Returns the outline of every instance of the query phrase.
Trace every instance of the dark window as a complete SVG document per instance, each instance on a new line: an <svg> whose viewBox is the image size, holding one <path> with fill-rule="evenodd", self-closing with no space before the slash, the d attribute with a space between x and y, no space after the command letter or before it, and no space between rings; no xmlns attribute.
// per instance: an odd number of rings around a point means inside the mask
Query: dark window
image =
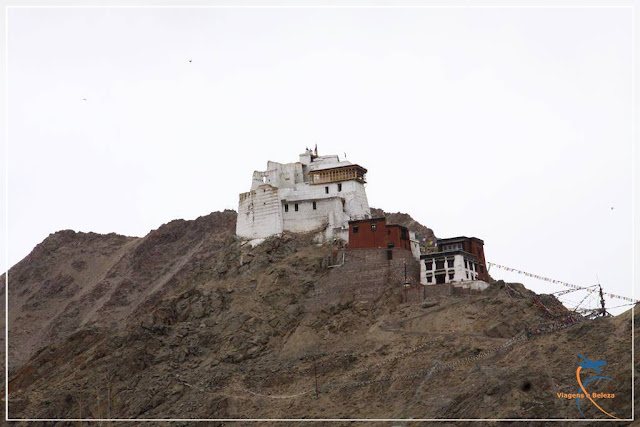
<svg viewBox="0 0 640 427"><path fill-rule="evenodd" d="M446 275L444 274L440 274L436 275L436 283L439 284L444 284L446 279Z"/></svg>
<svg viewBox="0 0 640 427"><path fill-rule="evenodd" d="M453 280L454 276L454 272L449 272L449 279L450 281Z"/></svg>
<svg viewBox="0 0 640 427"><path fill-rule="evenodd" d="M427 276L426 279L428 283L431 283L432 281L432 276Z"/></svg>
<svg viewBox="0 0 640 427"><path fill-rule="evenodd" d="M401 239L406 240L408 240L407 230L401 229Z"/></svg>
<svg viewBox="0 0 640 427"><path fill-rule="evenodd" d="M465 265L465 269L466 269L470 268L468 267L468 263L466 259L464 261Z"/></svg>
<svg viewBox="0 0 640 427"><path fill-rule="evenodd" d="M454 260L452 259L448 259L447 262L447 267L449 268L453 268L453 266Z"/></svg>
<svg viewBox="0 0 640 427"><path fill-rule="evenodd" d="M372 233L373 231L374 233L377 229L377 225L376 223L372 223L371 226Z"/></svg>
<svg viewBox="0 0 640 427"><path fill-rule="evenodd" d="M436 265L436 270L443 269L444 269L444 260L437 260L435 261Z"/></svg>
<svg viewBox="0 0 640 427"><path fill-rule="evenodd" d="M433 265L431 260L427 260L426 262L425 260L425 266L426 270L432 270L432 267Z"/></svg>
<svg viewBox="0 0 640 427"><path fill-rule="evenodd" d="M341 192L342 190L342 184L340 183L338 183L338 192Z"/></svg>
<svg viewBox="0 0 640 427"><path fill-rule="evenodd" d="M466 272L466 278L469 279L469 274L470 273Z"/></svg>
<svg viewBox="0 0 640 427"><path fill-rule="evenodd" d="M358 232L358 228L359 230L358 226L353 226L353 228L352 229L354 234L357 234Z"/></svg>
<svg viewBox="0 0 640 427"><path fill-rule="evenodd" d="M289 210L289 205L287 204L285 204L284 209L285 207L285 212L288 212Z"/></svg>
<svg viewBox="0 0 640 427"><path fill-rule="evenodd" d="M313 203L313 210L316 210L317 208L315 200Z"/></svg>
<svg viewBox="0 0 640 427"><path fill-rule="evenodd" d="M328 194L329 192L329 187L327 186L325 186L325 193Z"/></svg>
<svg viewBox="0 0 640 427"><path fill-rule="evenodd" d="M298 206L297 202L294 206L295 211L297 212L298 210Z"/></svg>

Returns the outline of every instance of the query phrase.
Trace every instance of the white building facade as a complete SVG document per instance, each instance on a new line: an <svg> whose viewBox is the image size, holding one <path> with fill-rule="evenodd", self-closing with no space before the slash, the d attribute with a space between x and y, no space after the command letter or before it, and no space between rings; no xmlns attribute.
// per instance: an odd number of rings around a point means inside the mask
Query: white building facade
<svg viewBox="0 0 640 427"><path fill-rule="evenodd" d="M348 220L370 218L370 212L364 184L366 171L363 167L346 161L340 161L338 155L318 156L317 151L307 149L300 157L300 162L283 164L271 161L267 162L267 171L254 171L251 191L240 194L236 230L236 234L243 239L259 239L280 234L284 231L301 232L319 231L325 239L341 238L346 241L348 237Z"/></svg>
<svg viewBox="0 0 640 427"><path fill-rule="evenodd" d="M453 251L449 252L442 252L429 255L421 255L421 283L428 285L467 281L472 280L478 280L477 262L474 257L461 251Z"/></svg>

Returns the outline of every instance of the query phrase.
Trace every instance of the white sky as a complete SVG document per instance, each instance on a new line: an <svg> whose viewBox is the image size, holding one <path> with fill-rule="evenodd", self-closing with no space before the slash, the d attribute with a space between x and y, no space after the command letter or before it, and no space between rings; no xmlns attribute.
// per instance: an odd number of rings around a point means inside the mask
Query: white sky
<svg viewBox="0 0 640 427"><path fill-rule="evenodd" d="M192 219L224 208L237 209L238 194L249 189L253 170L265 170L267 160L294 162L306 146L318 145L320 154L339 154L369 169L367 190L370 206L408 213L443 237L466 235L484 239L487 260L578 285L594 285L597 274L606 291L632 296L632 23L630 8L445 9L338 9L334 8L220 9L97 9L9 9L9 114L9 265L15 264L50 233L63 229L142 236L174 218ZM492 269L493 277L522 282L534 290L548 292L563 288Z"/></svg>

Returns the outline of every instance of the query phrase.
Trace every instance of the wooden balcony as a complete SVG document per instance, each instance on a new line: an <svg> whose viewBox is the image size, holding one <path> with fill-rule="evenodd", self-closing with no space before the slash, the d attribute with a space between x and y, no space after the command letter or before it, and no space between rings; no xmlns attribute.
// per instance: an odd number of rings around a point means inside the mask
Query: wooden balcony
<svg viewBox="0 0 640 427"><path fill-rule="evenodd" d="M309 172L309 179L311 185L316 185L351 180L355 180L362 183L366 183L365 179L366 169L358 165L350 165L339 167L314 171Z"/></svg>

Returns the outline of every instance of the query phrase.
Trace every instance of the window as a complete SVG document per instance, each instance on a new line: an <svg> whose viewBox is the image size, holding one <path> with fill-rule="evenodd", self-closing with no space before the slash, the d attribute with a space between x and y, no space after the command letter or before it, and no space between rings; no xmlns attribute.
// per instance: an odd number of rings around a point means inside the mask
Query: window
<svg viewBox="0 0 640 427"><path fill-rule="evenodd" d="M450 281L454 279L454 272L452 271L450 271L448 272L449 278Z"/></svg>
<svg viewBox="0 0 640 427"><path fill-rule="evenodd" d="M327 186L325 186L325 193L328 194L329 192L329 187Z"/></svg>
<svg viewBox="0 0 640 427"><path fill-rule="evenodd" d="M426 270L432 270L433 264L431 260L426 260L425 262L425 266Z"/></svg>
<svg viewBox="0 0 640 427"><path fill-rule="evenodd" d="M443 259L441 260L437 260L435 261L436 265L436 270L444 269L444 261Z"/></svg>
<svg viewBox="0 0 640 427"><path fill-rule="evenodd" d="M427 283L431 283L432 281L432 276L430 275L425 277L427 278L426 279Z"/></svg>
<svg viewBox="0 0 640 427"><path fill-rule="evenodd" d="M372 223L371 226L372 233L373 231L374 233L377 229L377 225L376 223Z"/></svg>
<svg viewBox="0 0 640 427"><path fill-rule="evenodd" d="M453 268L453 266L454 260L452 259L447 259L447 267L449 268Z"/></svg>
<svg viewBox="0 0 640 427"><path fill-rule="evenodd" d="M316 210L317 208L317 207L315 200L312 204L313 206L313 210Z"/></svg>
<svg viewBox="0 0 640 427"><path fill-rule="evenodd" d="M408 237L407 230L403 229L401 229L401 239L404 240L408 240Z"/></svg>
<svg viewBox="0 0 640 427"><path fill-rule="evenodd" d="M289 210L289 205L287 204L285 204L284 208L285 212L288 212Z"/></svg>
<svg viewBox="0 0 640 427"><path fill-rule="evenodd" d="M338 192L341 192L342 190L342 184L340 183L337 184L338 188Z"/></svg>
<svg viewBox="0 0 640 427"><path fill-rule="evenodd" d="M295 211L297 212L299 208L298 204L296 203L294 206Z"/></svg>
<svg viewBox="0 0 640 427"><path fill-rule="evenodd" d="M352 231L353 229L353 234L357 234L359 229L359 227L357 226L353 226Z"/></svg>
<svg viewBox="0 0 640 427"><path fill-rule="evenodd" d="M466 278L469 279L469 274L470 273L466 272Z"/></svg>
<svg viewBox="0 0 640 427"><path fill-rule="evenodd" d="M465 264L465 269L466 269L470 268L468 266L468 262L465 258L464 262Z"/></svg>

